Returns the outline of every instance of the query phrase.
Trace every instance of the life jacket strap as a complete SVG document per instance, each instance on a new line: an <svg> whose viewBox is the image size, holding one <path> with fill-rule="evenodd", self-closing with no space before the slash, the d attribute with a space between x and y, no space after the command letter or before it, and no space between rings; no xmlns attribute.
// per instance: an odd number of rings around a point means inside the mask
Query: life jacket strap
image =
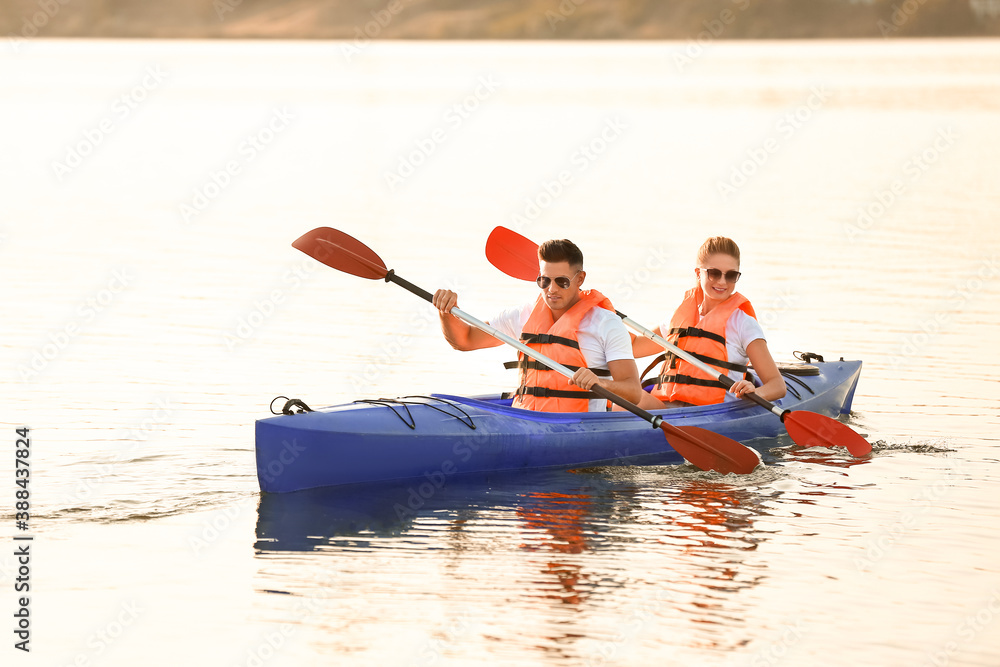
<svg viewBox="0 0 1000 667"><path fill-rule="evenodd" d="M547 371L552 369L535 360L529 358L523 365L524 369L540 370ZM604 369L589 369L596 375L600 377L612 377L611 371ZM518 369L522 367L522 361L510 361L503 364L505 369ZM567 368L574 371L578 370L581 367L567 364L562 364Z"/></svg>
<svg viewBox="0 0 1000 667"><path fill-rule="evenodd" d="M647 367L640 376L641 378L645 378L655 367L659 365L667 359L667 353L663 353L654 358L654 359Z"/></svg>
<svg viewBox="0 0 1000 667"><path fill-rule="evenodd" d="M706 355L688 352L693 356L703 362L710 365L745 374L748 370L748 365L736 364L711 357ZM667 356L670 360L669 368L675 368L677 364L678 356L668 352Z"/></svg>
<svg viewBox="0 0 1000 667"><path fill-rule="evenodd" d="M711 380L704 378L698 378L680 374L673 374L669 373L660 375L657 379L657 384L665 384L670 383L692 385L716 388L727 389L719 380Z"/></svg>
<svg viewBox="0 0 1000 667"><path fill-rule="evenodd" d="M700 337L712 340L725 344L725 338L724 336L691 326L691 327L670 328L669 335L677 334L678 338L689 337Z"/></svg>
<svg viewBox="0 0 1000 667"><path fill-rule="evenodd" d="M522 333L520 337L521 341L528 345L535 344L557 344L562 345L576 349L580 349L578 341L563 337L550 334L544 334Z"/></svg>
<svg viewBox="0 0 1000 667"><path fill-rule="evenodd" d="M520 386L515 391L510 393L510 397L523 395L544 398L563 398L584 399L599 398L599 396L593 392L580 390L576 391L552 389L543 387L530 387Z"/></svg>

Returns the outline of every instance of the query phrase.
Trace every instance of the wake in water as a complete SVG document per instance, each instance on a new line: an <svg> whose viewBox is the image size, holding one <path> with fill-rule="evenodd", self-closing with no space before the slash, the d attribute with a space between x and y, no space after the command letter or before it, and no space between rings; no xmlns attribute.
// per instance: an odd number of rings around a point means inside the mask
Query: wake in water
<svg viewBox="0 0 1000 667"><path fill-rule="evenodd" d="M873 453L871 454L876 455L896 451L901 451L924 454L944 454L956 452L958 450L946 445L947 441L920 442L898 443L888 443L882 439L872 443Z"/></svg>

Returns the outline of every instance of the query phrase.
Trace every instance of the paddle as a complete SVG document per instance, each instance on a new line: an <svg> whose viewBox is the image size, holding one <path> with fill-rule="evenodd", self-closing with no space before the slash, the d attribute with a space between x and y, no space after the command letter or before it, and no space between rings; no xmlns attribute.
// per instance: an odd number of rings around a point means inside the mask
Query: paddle
<svg viewBox="0 0 1000 667"><path fill-rule="evenodd" d="M716 471L725 474L732 472L743 474L751 473L761 461L757 452L731 439L697 427L676 427L620 397L600 385L595 385L590 389L593 393L615 403L641 417L663 431L668 443L688 461L700 469ZM308 232L291 244L296 248L332 268L364 278L395 283L429 302L433 302L433 295L395 274L394 270L388 269L376 253L359 241L336 229L321 227ZM508 344L568 378L574 376L571 370L455 307L450 311L452 315Z"/></svg>
<svg viewBox="0 0 1000 667"><path fill-rule="evenodd" d="M781 419L793 441L802 446L846 446L849 452L857 458L871 453L871 445L860 435L845 424L824 415L804 410L792 411L781 408L754 393L748 393L744 397L770 411ZM487 239L486 253L488 260L496 267L508 275L524 280L534 281L538 273L537 244L510 229L498 225ZM735 383L732 379L634 321L619 311L616 311L624 323L651 340L697 367L703 372L722 383L728 389Z"/></svg>

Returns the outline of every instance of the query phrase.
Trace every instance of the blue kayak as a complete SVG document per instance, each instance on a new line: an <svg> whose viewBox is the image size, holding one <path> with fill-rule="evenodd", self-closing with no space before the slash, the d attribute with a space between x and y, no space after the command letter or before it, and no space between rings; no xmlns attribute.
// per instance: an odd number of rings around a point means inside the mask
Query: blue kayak
<svg viewBox="0 0 1000 667"><path fill-rule="evenodd" d="M471 397L436 394L361 401L303 413L281 415L256 421L256 468L262 492L283 493L318 487L419 478L418 492L432 494L455 475L496 471L636 465L666 465L683 463L683 459L667 442L662 431L628 412L548 413L511 408L511 401L495 395ZM787 410L806 410L834 418L849 414L861 368L861 361L840 361L780 365L789 391L777 404ZM773 438L785 432L779 417L746 400L709 405L655 411L675 426L699 426L754 447L756 438ZM760 451L774 444L760 441Z"/></svg>

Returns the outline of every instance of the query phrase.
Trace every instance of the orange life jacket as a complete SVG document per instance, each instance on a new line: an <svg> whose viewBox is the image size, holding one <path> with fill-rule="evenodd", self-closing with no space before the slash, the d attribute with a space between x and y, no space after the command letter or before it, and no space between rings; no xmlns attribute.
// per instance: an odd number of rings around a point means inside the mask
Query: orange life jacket
<svg viewBox="0 0 1000 667"><path fill-rule="evenodd" d="M596 290L582 290L578 301L555 322L542 294L539 296L520 336L522 342L531 348L573 370L586 366L586 361L579 347L578 332L581 321L596 306L615 312L609 299ZM538 411L559 412L587 412L589 400L597 396L570 383L567 378L519 352L518 361L520 385L514 394L513 407ZM610 376L609 372L591 369L596 373Z"/></svg>
<svg viewBox="0 0 1000 667"><path fill-rule="evenodd" d="M746 374L748 366L729 363L725 336L727 324L731 315L738 309L757 319L754 310L747 297L735 292L722 303L716 306L699 322L699 307L705 296L699 286L686 292L684 298L672 317L670 323L670 331L663 336L676 345L724 374L731 370ZM705 405L723 402L726 391L725 386L717 380L708 378L705 373L686 361L668 352L656 384L650 393L663 401L680 401L696 405Z"/></svg>

